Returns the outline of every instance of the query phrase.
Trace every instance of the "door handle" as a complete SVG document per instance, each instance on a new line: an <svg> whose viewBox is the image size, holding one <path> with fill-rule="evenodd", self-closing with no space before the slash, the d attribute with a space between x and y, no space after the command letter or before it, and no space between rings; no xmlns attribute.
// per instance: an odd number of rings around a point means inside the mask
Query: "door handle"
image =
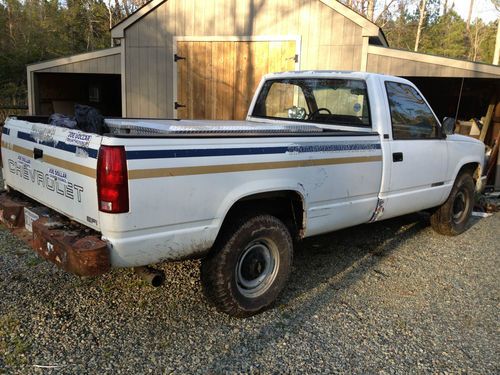
<svg viewBox="0 0 500 375"><path fill-rule="evenodd" d="M396 152L394 153L393 154L393 162L402 162L403 160L403 153L401 152Z"/></svg>
<svg viewBox="0 0 500 375"><path fill-rule="evenodd" d="M33 155L34 159L38 159L43 158L43 150L36 148L34 148L33 153Z"/></svg>

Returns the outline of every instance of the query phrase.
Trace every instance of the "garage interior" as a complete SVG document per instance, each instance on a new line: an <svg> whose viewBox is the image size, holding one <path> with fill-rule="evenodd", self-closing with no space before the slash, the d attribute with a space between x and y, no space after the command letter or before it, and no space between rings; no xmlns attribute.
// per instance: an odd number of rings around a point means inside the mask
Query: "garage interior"
<svg viewBox="0 0 500 375"><path fill-rule="evenodd" d="M97 108L104 116L116 117L121 115L121 76L118 74L103 74L59 73L34 73L35 107L35 113L39 115L49 115L53 113L58 113L71 116L74 114L74 104L80 104L88 105Z"/></svg>
<svg viewBox="0 0 500 375"><path fill-rule="evenodd" d="M497 112L500 110L500 105L496 104L500 101L500 80L487 78L459 78L437 77L404 77L414 83L424 95L440 120L446 117L456 118L464 126L458 126L456 130L459 133L479 138L480 134L467 132L469 126L470 120L475 119L480 131L485 122L488 118L488 112L492 111L491 106L498 107ZM493 114L489 119L488 130L483 141L490 146L498 136L500 129L500 119Z"/></svg>

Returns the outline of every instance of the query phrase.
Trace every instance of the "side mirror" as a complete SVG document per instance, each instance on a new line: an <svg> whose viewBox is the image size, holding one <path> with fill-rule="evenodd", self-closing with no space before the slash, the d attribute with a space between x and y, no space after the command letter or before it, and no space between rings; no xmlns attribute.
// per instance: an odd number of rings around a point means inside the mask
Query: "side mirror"
<svg viewBox="0 0 500 375"><path fill-rule="evenodd" d="M456 121L455 118L450 117L446 117L443 119L442 126L442 130L444 135L451 135L454 133L455 125Z"/></svg>

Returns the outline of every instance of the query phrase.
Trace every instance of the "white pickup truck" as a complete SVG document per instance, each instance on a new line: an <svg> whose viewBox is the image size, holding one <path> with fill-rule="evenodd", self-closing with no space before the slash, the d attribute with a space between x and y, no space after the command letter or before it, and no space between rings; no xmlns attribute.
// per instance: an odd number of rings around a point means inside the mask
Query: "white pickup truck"
<svg viewBox="0 0 500 375"><path fill-rule="evenodd" d="M3 129L1 146L6 193L0 197L2 221L11 228L24 227L33 232L31 240L36 251L62 268L79 275L98 275L114 267L138 267L165 261L201 258L201 278L206 296L222 311L235 316L249 316L260 312L272 303L283 288L291 269L294 240L422 210L431 210L431 225L439 234L456 235L465 230L474 202L474 193L483 180L484 144L472 138L453 134L454 120L439 121L420 92L411 82L397 77L357 72L309 72L273 73L264 77L251 104L246 121L216 121L105 119L108 130L105 134L93 134L47 124L43 118L13 117L7 120Z"/></svg>

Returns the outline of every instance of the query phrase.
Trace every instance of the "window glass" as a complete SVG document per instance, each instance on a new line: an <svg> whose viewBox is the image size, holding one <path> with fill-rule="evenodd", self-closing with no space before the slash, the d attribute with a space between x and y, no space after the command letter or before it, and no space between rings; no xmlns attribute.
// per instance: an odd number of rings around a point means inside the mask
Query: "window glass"
<svg viewBox="0 0 500 375"><path fill-rule="evenodd" d="M393 82L386 82L386 87L390 108L392 123L393 139L428 139L437 137L439 124L428 105L414 88L405 84Z"/></svg>
<svg viewBox="0 0 500 375"><path fill-rule="evenodd" d="M261 117L330 124L358 126L370 126L369 106L365 81L355 80L333 79L284 79L267 81L263 87L256 102L252 116Z"/></svg>
<svg viewBox="0 0 500 375"><path fill-rule="evenodd" d="M282 82L276 82L270 86L268 94L265 103L265 111L269 117L286 118L297 118L297 116L293 117L293 113L288 111L295 107L298 108L304 108L303 116L298 117L307 116L309 112L302 89L299 86L292 83Z"/></svg>

